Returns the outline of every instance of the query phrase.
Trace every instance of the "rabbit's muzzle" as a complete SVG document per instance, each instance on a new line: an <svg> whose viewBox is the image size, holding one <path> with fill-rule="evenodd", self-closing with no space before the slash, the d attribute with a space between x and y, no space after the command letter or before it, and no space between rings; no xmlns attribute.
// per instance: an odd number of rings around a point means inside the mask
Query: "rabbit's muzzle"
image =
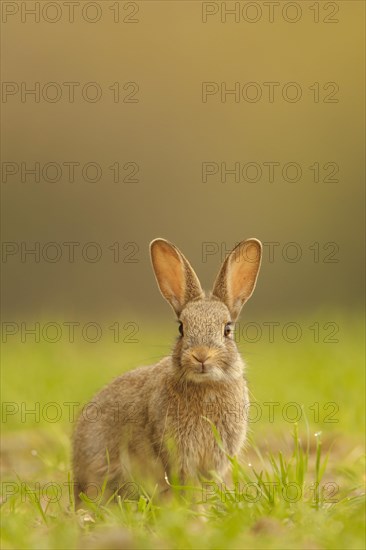
<svg viewBox="0 0 366 550"><path fill-rule="evenodd" d="M192 349L190 354L192 359L192 362L197 363L198 367L198 372L207 373L209 368L209 361L212 354L208 348L203 346L195 348L194 349L193 351Z"/></svg>
<svg viewBox="0 0 366 550"><path fill-rule="evenodd" d="M222 371L218 364L217 354L214 349L211 349L206 346L196 346L198 347L191 348L185 352L183 362L186 372L188 378L197 381L203 381L203 379L207 379L218 380L222 375Z"/></svg>

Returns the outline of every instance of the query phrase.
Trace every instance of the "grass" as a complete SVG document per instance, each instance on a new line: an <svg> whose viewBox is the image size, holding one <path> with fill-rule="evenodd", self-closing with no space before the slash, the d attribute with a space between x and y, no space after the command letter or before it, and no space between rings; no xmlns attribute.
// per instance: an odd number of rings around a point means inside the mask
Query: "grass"
<svg viewBox="0 0 366 550"><path fill-rule="evenodd" d="M108 505L84 499L83 510L75 513L70 489L70 436L73 425L73 401L76 410L113 377L138 365L151 363L169 352L176 327L156 327L156 323L147 319L140 324L139 343L117 343L107 337L96 344L58 342L54 344L10 341L3 347L2 512L1 547L5 549L136 548L318 549L365 548L364 527L364 417L363 322L358 316L345 315L336 319L340 329L337 343L315 342L311 331L305 329L314 322L310 319L302 320L303 336L297 343L290 343L278 336L272 343L263 337L256 343L238 342L248 365L247 375L254 405L248 445L241 459L230 457L232 469L230 478L209 480L182 492L175 488L170 502L160 502L153 491L144 493L136 500L129 499Z"/></svg>

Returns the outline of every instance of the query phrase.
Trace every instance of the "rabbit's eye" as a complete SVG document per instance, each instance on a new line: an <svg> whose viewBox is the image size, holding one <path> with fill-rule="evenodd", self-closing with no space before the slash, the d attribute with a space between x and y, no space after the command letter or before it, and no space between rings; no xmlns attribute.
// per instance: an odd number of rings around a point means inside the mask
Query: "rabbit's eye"
<svg viewBox="0 0 366 550"><path fill-rule="evenodd" d="M232 323L227 323L224 328L224 336L226 337L230 336L230 335L232 332Z"/></svg>
<svg viewBox="0 0 366 550"><path fill-rule="evenodd" d="M183 323L181 322L179 322L179 332L182 337L184 333L183 330Z"/></svg>

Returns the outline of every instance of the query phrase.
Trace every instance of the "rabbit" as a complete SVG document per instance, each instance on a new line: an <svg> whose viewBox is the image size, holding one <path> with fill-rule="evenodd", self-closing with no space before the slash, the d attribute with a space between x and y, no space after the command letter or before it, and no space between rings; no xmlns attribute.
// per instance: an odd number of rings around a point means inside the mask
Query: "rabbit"
<svg viewBox="0 0 366 550"><path fill-rule="evenodd" d="M230 466L228 456L238 455L245 443L247 427L244 411L249 404L247 387L244 375L244 365L233 337L234 322L238 317L243 305L253 294L261 262L262 246L258 239L248 239L239 243L226 258L217 276L211 293L205 293L191 265L177 247L166 240L159 238L150 243L150 252L152 265L159 289L177 315L179 331L172 353L154 365L137 368L118 377L98 393L89 405L94 412L79 415L73 435L73 468L75 503L79 507L81 491L92 499L103 492L103 498L112 498L116 494L125 495L134 492L133 483L138 479L143 481L151 477L163 493L173 479L183 486L192 480L207 479L215 472L222 477Z"/></svg>

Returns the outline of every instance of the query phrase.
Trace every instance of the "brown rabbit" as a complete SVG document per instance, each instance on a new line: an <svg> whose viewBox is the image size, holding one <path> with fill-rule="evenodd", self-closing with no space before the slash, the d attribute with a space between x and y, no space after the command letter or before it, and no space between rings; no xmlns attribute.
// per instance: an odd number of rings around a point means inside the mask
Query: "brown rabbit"
<svg viewBox="0 0 366 550"><path fill-rule="evenodd" d="M228 468L229 462L225 453L236 455L242 448L246 435L245 411L248 405L248 393L243 371L244 365L233 338L233 325L243 305L253 293L260 265L262 246L257 239L248 239L238 244L225 260L209 295L205 294L196 275L188 261L174 245L163 239L155 239L150 246L152 264L161 293L174 309L179 321L179 335L171 355L151 366L142 367L124 374L113 381L96 395L91 403L97 414L79 416L73 439L73 467L76 505L80 504L79 493L83 492L92 498L103 489L105 498L117 491L122 495L131 481L152 479L163 487L167 487L166 479L175 479L182 484L203 476L208 477L213 470L222 476ZM211 424L216 427L225 452L220 447Z"/></svg>

